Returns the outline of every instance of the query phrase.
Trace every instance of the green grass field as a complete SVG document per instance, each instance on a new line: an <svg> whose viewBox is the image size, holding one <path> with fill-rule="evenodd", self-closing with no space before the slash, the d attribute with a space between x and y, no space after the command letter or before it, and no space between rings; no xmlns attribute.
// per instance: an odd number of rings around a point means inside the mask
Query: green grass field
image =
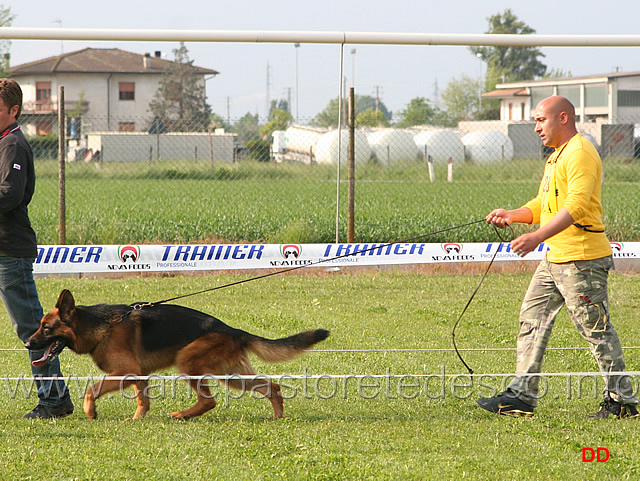
<svg viewBox="0 0 640 481"><path fill-rule="evenodd" d="M217 166L213 171L207 162L183 162L133 163L111 162L98 169L93 164L75 163L67 165L67 244L176 243L212 241L285 243L332 243L336 238L336 167L247 162ZM381 242L401 240L481 219L496 207L516 208L536 195L543 166L542 160L516 160L508 163L490 166L465 164L456 167L453 183L446 182L446 166L436 166L437 183L430 183L424 165L417 163L391 168L369 165L357 169L355 195L355 230L357 242ZM640 209L640 185L634 163L607 160L605 164L606 182L603 188L603 200L607 232L612 240L629 241L640 239L640 224L636 216ZM37 192L30 206L30 215L41 244L53 244L58 242L58 220L57 165L50 161L39 161ZM435 237L426 241L486 242L495 240L494 229L474 227ZM347 184L342 182L340 205L340 239L346 241L347 209Z"/></svg>
<svg viewBox="0 0 640 481"><path fill-rule="evenodd" d="M640 471L637 449L640 438L640 420L634 419L593 422L584 418L598 409L602 384L592 385L593 378L549 378L548 391L532 419L514 419L492 415L476 407L476 398L500 389L502 378L471 381L467 376L442 377L466 372L451 349L451 327L480 279L480 274L449 274L426 268L345 271L330 273L321 270L278 276L182 300L182 304L214 314L231 325L272 339L310 328L328 328L332 336L317 347L340 352L311 352L292 362L274 365L254 361L257 372L270 375L291 374L408 374L403 380L372 379L285 381L285 419L272 421L270 402L246 395L234 400L220 389L217 408L199 419L177 423L165 415L195 402L184 385L158 382L150 412L142 422L123 421L136 410L130 391L98 400L98 421L87 420L81 409L84 381L69 382L77 411L68 418L50 421L27 421L20 418L36 404L35 396L28 397L16 381L2 380L0 424L0 479L102 480L111 479L319 479L423 480L428 479L518 480L527 479L638 479ZM457 340L460 348L504 349L464 352L465 358L477 373L509 373L514 366L518 308L531 274L489 274L458 329ZM45 310L52 307L62 287L71 289L80 304L117 303L162 299L237 280L242 276L228 274L206 277L164 277L105 279L38 279L38 285ZM640 332L637 328L637 306L640 300L640 276L614 273L610 279L611 314L624 346L640 346ZM591 372L597 368L587 349L548 351L545 372ZM550 347L586 347L563 311L557 321ZM65 376L100 376L90 358L65 351L61 356ZM3 377L30 376L26 352L0 351ZM0 347L7 350L21 347L2 310L0 324ZM582 447L607 447L611 458L605 463L582 463ZM640 350L626 349L627 368L637 370L640 363ZM394 351L390 349L440 349L444 351Z"/></svg>

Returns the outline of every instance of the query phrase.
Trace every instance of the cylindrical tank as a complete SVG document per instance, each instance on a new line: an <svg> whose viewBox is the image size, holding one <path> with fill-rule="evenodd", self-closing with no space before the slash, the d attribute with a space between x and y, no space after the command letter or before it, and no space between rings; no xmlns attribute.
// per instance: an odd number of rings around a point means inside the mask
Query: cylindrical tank
<svg viewBox="0 0 640 481"><path fill-rule="evenodd" d="M402 130L394 129L385 129L370 132L367 136L371 149L379 164L384 165L390 165L407 162L412 162L416 160L418 154L418 150L411 134Z"/></svg>
<svg viewBox="0 0 640 481"><path fill-rule="evenodd" d="M332 130L320 136L316 145L315 155L317 164L336 164L338 160L339 130ZM366 163L371 158L371 150L365 134L359 130L355 130L355 164L361 164ZM342 129L340 142L341 150L340 159L342 164L346 164L348 157L348 149L349 131L346 129Z"/></svg>
<svg viewBox="0 0 640 481"><path fill-rule="evenodd" d="M447 163L451 157L453 163L460 163L464 161L464 145L458 134L450 130L440 129L438 130L424 131L419 133L414 136L414 140L421 155L424 159L425 154L430 157L432 162L442 164Z"/></svg>
<svg viewBox="0 0 640 481"><path fill-rule="evenodd" d="M594 136L588 133L584 132L580 132L585 138L591 142L596 149L597 150L599 151L600 147L596 140Z"/></svg>
<svg viewBox="0 0 640 481"><path fill-rule="evenodd" d="M512 160L514 151L513 143L508 136L496 130L490 130L486 131L476 131L465 135L462 140L466 150L466 154L473 162L480 163L492 163Z"/></svg>
<svg viewBox="0 0 640 481"><path fill-rule="evenodd" d="M316 144L323 132L320 131L298 127L288 127L284 133L284 145L287 151L308 155L312 150L315 156L315 153Z"/></svg>
<svg viewBox="0 0 640 481"><path fill-rule="evenodd" d="M272 133L272 139L273 137L272 146L272 150L273 154L283 154L285 151L285 141L284 143L285 135L285 131L277 130Z"/></svg>

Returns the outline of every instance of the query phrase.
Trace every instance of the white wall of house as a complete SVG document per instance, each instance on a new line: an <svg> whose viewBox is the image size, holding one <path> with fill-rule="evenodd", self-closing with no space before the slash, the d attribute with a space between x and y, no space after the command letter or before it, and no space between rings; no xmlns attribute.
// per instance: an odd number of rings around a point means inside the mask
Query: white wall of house
<svg viewBox="0 0 640 481"><path fill-rule="evenodd" d="M117 73L107 74L92 74L75 73L71 74L34 75L16 78L23 90L23 104L35 103L36 97L36 82L51 82L51 103L58 104L58 89L60 85L64 86L65 104L67 111L83 97L88 104L88 110L83 115L88 118L100 118L108 120L109 126L101 126L99 130L105 130L118 131L120 122L134 123L136 132L148 129L152 116L149 110L149 106L159 86L163 74L121 74ZM120 82L131 82L135 84L135 94L133 100L120 100ZM203 78L201 84L205 83Z"/></svg>
<svg viewBox="0 0 640 481"><path fill-rule="evenodd" d="M161 75L113 74L89 74L73 73L75 74L40 75L31 78L17 79L23 89L23 102L35 101L36 95L36 82L51 82L52 96L52 102L57 103L58 99L58 86L64 86L65 101L66 105L78 101L84 93L84 100L89 103L87 114L93 116L108 116L121 117L126 116L134 118L149 117L149 105L159 85ZM120 82L133 82L135 86L135 100L119 100L119 86Z"/></svg>
<svg viewBox="0 0 640 481"><path fill-rule="evenodd" d="M640 106L621 106L618 102L618 91L634 91L635 96L640 100L640 77L624 77L622 78L618 78L612 85L612 97L613 109L612 116L614 121L619 122L623 122L640 123Z"/></svg>
<svg viewBox="0 0 640 481"><path fill-rule="evenodd" d="M575 98L571 99L576 107L576 113L579 121L585 122L600 119L611 122L620 123L630 122L635 123L640 123L640 75L631 75L627 76L605 76L583 77L527 82L515 82L503 85L502 88L530 88L532 93L532 97L505 97L501 99L500 118L505 121L530 120L535 103L543 97L550 95L565 95L565 92L573 92ZM601 88L606 88L606 97L604 102L593 102L588 93ZM619 91L625 91L626 98L635 97L634 105L619 105ZM519 107L524 101L525 105L524 117L520 114Z"/></svg>
<svg viewBox="0 0 640 481"><path fill-rule="evenodd" d="M531 120L530 98L521 96L516 97L515 96L502 99L500 109L500 116L501 120L510 121L514 121Z"/></svg>

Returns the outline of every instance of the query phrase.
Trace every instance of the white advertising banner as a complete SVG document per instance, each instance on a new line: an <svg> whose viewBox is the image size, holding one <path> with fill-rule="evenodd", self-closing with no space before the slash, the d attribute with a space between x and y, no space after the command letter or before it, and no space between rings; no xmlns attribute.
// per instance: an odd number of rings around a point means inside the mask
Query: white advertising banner
<svg viewBox="0 0 640 481"><path fill-rule="evenodd" d="M515 261L521 259L511 251L509 243L465 243L323 244L282 244L160 245L46 245L38 246L38 256L34 264L34 274L40 274L191 271L270 268L275 269L298 268L317 265L322 267L436 263L457 263L490 261L495 256L495 261ZM615 258L640 259L640 242L611 242ZM548 247L543 243L537 250L527 255L524 260L541 260Z"/></svg>

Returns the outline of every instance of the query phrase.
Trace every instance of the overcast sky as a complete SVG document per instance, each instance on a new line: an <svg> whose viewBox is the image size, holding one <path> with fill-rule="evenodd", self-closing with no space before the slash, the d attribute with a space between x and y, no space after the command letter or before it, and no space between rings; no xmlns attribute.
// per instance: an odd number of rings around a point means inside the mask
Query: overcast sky
<svg viewBox="0 0 640 481"><path fill-rule="evenodd" d="M640 2L636 0L583 0L578 3L566 0L511 1L507 0L325 0L321 1L291 0L250 1L246 0L137 0L98 2L83 0L34 0L7 3L15 17L13 27L35 27L157 29L352 31L373 32L486 33L489 16L511 8L517 17L541 34L639 34ZM326 107L329 100L339 95L339 45L302 44L298 50L298 90L296 94L296 48L291 44L237 43L186 43L190 57L196 65L217 70L221 74L207 82L207 95L214 112L235 119L247 113L265 115L268 95L270 99L291 98L293 114L303 119L311 118ZM478 79L486 68L466 47L346 45L344 51L344 73L349 87L355 81L356 94L379 96L389 110L399 114L413 97L436 99L436 85L441 93L450 80L465 75ZM609 72L640 70L640 48L571 48L550 47L542 49L547 67L571 72L575 76ZM11 43L11 63L16 65L85 48L119 48L138 53L160 51L170 60L177 43L135 42L19 41Z"/></svg>

